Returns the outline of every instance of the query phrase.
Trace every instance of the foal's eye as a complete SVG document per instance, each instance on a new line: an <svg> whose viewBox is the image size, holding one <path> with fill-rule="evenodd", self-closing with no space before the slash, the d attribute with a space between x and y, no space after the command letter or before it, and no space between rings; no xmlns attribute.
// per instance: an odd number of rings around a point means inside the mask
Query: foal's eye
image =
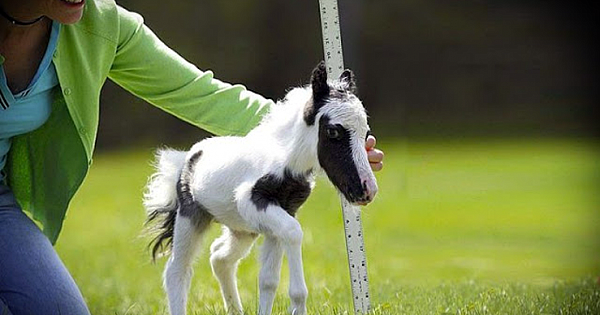
<svg viewBox="0 0 600 315"><path fill-rule="evenodd" d="M339 130L337 128L333 127L328 127L326 130L328 138L333 139L338 139L340 136Z"/></svg>

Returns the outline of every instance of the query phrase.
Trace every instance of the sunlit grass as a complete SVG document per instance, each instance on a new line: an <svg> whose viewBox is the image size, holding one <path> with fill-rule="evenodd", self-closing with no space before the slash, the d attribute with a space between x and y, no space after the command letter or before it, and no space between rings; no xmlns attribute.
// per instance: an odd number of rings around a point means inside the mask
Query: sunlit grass
<svg viewBox="0 0 600 315"><path fill-rule="evenodd" d="M600 174L600 150L595 142L580 140L484 140L476 141L379 142L386 152L385 170L377 175L381 190L375 202L363 211L364 228L374 314L595 314L600 310L597 277L600 273L600 200L598 193ZM151 172L152 149L98 155L87 180L71 206L57 249L80 286L93 314L168 314L160 281L165 259L152 266L146 247L148 240L139 236L145 218L141 203L142 188ZM313 314L345 314L351 311L350 291L339 200L329 184L322 180L298 215L305 231L304 248L305 274L310 293L308 305ZM206 254L197 263L190 298L190 314L219 314L223 311L217 282L212 277ZM257 250L240 265L239 284L243 302L250 313L257 308ZM287 269L284 265L282 281L275 307L282 315L287 309ZM211 229L210 241L219 234L219 228Z"/></svg>

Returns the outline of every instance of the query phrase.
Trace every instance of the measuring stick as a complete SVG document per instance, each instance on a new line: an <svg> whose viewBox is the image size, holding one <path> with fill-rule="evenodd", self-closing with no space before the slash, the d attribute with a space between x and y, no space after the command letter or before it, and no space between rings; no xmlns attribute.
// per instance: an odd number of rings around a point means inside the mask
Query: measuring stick
<svg viewBox="0 0 600 315"><path fill-rule="evenodd" d="M370 308L367 271L360 208L351 204L340 194L344 224L350 276L355 314L366 314ZM319 0L324 52L325 62L329 79L339 78L344 69L340 27L337 0Z"/></svg>

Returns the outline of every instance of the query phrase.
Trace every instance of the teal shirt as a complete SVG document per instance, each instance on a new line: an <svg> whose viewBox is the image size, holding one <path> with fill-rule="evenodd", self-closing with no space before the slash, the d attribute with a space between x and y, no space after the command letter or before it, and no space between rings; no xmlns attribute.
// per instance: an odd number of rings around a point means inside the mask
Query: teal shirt
<svg viewBox="0 0 600 315"><path fill-rule="evenodd" d="M12 137L32 131L38 128L45 123L50 114L53 97L52 89L59 84L55 68L52 62L52 57L56 47L60 25L58 22L53 22L51 32L46 50L41 62L32 80L26 89L14 95L9 89L3 67L0 66L0 183L4 180L4 172L3 172L11 142ZM0 65L5 61L0 56Z"/></svg>

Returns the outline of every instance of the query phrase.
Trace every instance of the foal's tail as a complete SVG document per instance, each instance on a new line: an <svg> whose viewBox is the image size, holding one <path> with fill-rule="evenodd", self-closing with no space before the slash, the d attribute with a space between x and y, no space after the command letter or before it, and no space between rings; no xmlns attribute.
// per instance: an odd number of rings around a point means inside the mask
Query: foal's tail
<svg viewBox="0 0 600 315"><path fill-rule="evenodd" d="M158 151L156 155L156 172L151 176L144 195L144 204L147 213L146 230L154 237L149 245L152 249L152 257L154 261L158 254L168 251L172 244L173 234L178 205L178 201L177 184L180 178L183 166L185 165L187 152L166 148Z"/></svg>

